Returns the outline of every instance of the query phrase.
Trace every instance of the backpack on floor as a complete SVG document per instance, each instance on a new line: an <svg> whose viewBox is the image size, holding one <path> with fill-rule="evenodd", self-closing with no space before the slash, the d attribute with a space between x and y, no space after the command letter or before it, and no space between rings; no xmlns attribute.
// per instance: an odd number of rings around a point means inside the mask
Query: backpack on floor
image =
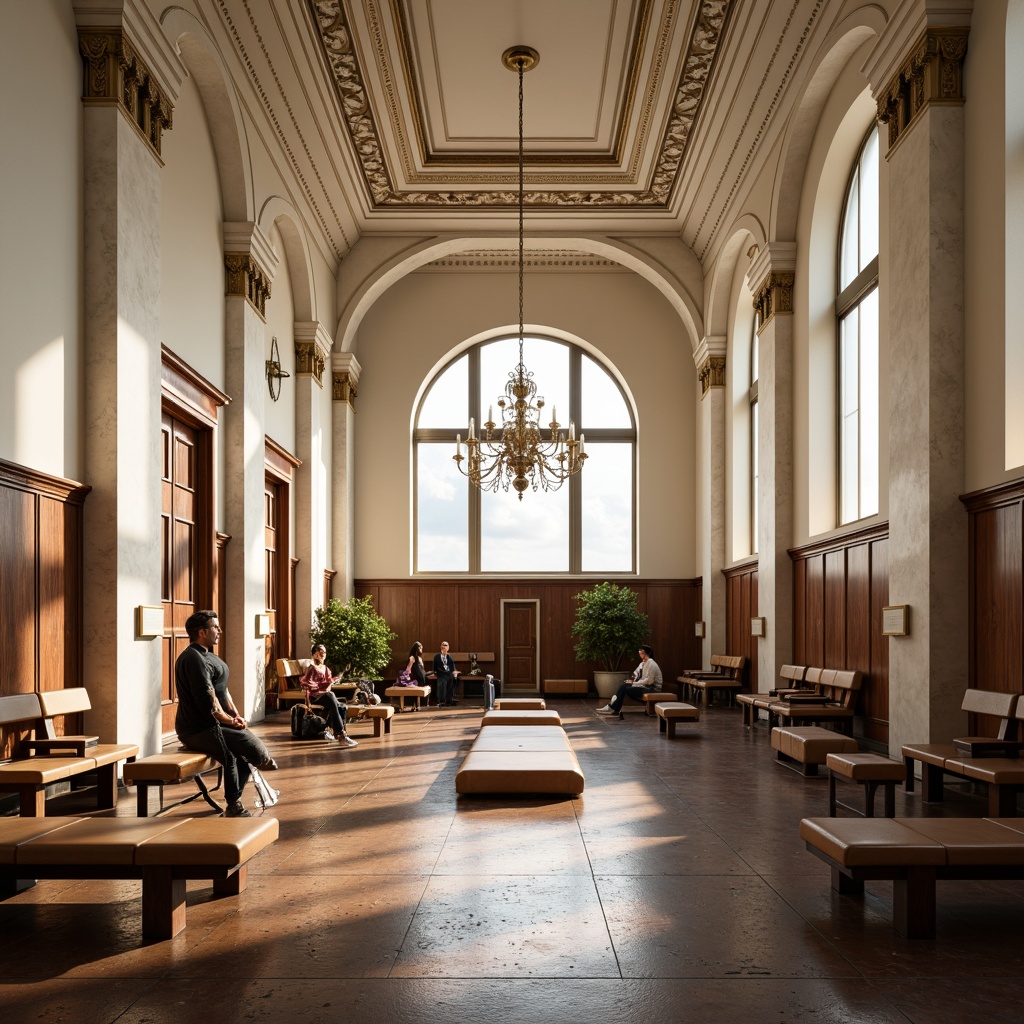
<svg viewBox="0 0 1024 1024"><path fill-rule="evenodd" d="M314 712L307 711L305 704L293 704L291 711L291 733L293 738L300 739L324 739L327 724L325 719Z"/></svg>

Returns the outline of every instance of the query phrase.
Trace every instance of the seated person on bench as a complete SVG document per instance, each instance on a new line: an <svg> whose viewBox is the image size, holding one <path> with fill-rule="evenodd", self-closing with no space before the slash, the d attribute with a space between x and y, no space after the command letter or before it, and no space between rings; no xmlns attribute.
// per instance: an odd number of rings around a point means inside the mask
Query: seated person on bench
<svg viewBox="0 0 1024 1024"><path fill-rule="evenodd" d="M328 724L324 739L348 747L354 747L358 745L356 740L350 738L346 731L347 709L341 705L331 689L332 683L337 681L332 675L325 662L327 652L325 645L314 645L311 652L312 661L299 681L306 697L306 706L309 711L314 703L326 712Z"/></svg>
<svg viewBox="0 0 1024 1024"><path fill-rule="evenodd" d="M242 791L250 776L249 765L261 770L275 770L278 766L261 740L248 730L246 720L239 714L227 689L229 667L212 651L222 631L215 611L197 611L186 620L185 627L191 642L178 658L175 665L175 678L178 700L175 727L180 741L186 748L206 754L224 766L224 791L228 804L225 817L250 817L242 802Z"/></svg>
<svg viewBox="0 0 1024 1024"><path fill-rule="evenodd" d="M596 710L599 715L619 715L626 696L641 702L645 693L661 691L663 687L663 677L660 668L653 659L653 647L643 644L639 650L640 663L630 678L623 682L610 702L605 706Z"/></svg>

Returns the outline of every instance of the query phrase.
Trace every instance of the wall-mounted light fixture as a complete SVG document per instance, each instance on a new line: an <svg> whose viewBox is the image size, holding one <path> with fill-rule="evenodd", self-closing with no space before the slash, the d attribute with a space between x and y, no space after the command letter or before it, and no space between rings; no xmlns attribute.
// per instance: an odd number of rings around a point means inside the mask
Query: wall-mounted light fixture
<svg viewBox="0 0 1024 1024"><path fill-rule="evenodd" d="M290 377L289 373L282 370L276 336L272 340L271 358L266 361L266 376L271 399L275 402L279 399L282 379Z"/></svg>

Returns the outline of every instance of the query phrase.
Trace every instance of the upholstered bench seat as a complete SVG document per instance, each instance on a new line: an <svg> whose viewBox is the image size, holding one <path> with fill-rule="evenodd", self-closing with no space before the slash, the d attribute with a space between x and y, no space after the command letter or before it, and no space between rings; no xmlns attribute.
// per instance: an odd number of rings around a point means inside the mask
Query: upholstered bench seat
<svg viewBox="0 0 1024 1024"><path fill-rule="evenodd" d="M389 704L369 705L347 704L347 711L348 715L347 720L350 724L365 718L372 720L374 729L374 737L380 737L383 733L390 734L395 708Z"/></svg>
<svg viewBox="0 0 1024 1024"><path fill-rule="evenodd" d="M422 702L428 701L431 691L430 685L418 686L403 686L391 685L385 691L385 696L391 700L397 698L399 702L398 711L405 712L405 700L415 698L413 711L419 710Z"/></svg>
<svg viewBox="0 0 1024 1024"><path fill-rule="evenodd" d="M777 761L792 767L798 766L804 775L817 775L819 766L825 764L829 753L855 753L858 749L857 741L853 738L831 730L816 726L774 727L771 733L771 746L777 751Z"/></svg>
<svg viewBox="0 0 1024 1024"><path fill-rule="evenodd" d="M485 730L481 729L471 748L476 751L513 751L517 750L536 751L547 751L571 749L566 733L562 727L551 725L510 726L504 725L492 726Z"/></svg>
<svg viewBox="0 0 1024 1024"><path fill-rule="evenodd" d="M1019 819L889 818L829 818L802 819L799 832L808 849L831 867L832 888L840 893L861 894L866 880L885 879L893 881L893 927L908 938L935 938L936 880L1024 878L1024 823Z"/></svg>
<svg viewBox="0 0 1024 1024"><path fill-rule="evenodd" d="M676 701L677 697L676 691L672 689L656 691L644 693L641 698L644 704L644 711L647 716L651 716L655 715L654 708L657 703L667 703Z"/></svg>
<svg viewBox="0 0 1024 1024"><path fill-rule="evenodd" d="M555 710L495 710L484 712L481 721L481 726L561 726L560 714Z"/></svg>
<svg viewBox="0 0 1024 1024"><path fill-rule="evenodd" d="M167 809L164 803L164 786L180 784L194 779L198 792L169 806L178 806L200 796L217 811L222 809L213 798L202 775L216 771L218 779L213 788L218 788L222 782L221 766L211 758L202 753L185 749L151 755L125 765L123 778L126 785L135 785L137 789L137 815L142 818L149 815L151 794L155 789L159 795L158 814Z"/></svg>
<svg viewBox="0 0 1024 1024"><path fill-rule="evenodd" d="M577 795L584 790L584 777L565 731L557 724L508 725L491 722L488 728L481 728L456 776L456 793L464 795L501 794L548 794ZM505 712L506 716L514 717L519 713Z"/></svg>
<svg viewBox="0 0 1024 1024"><path fill-rule="evenodd" d="M699 708L695 705L683 702L662 702L654 705L659 725L659 731L666 734L666 738L674 738L677 722L698 721L700 716Z"/></svg>
<svg viewBox="0 0 1024 1024"><path fill-rule="evenodd" d="M546 701L542 698L499 698L495 699L495 709L509 711L540 710L546 710Z"/></svg>
<svg viewBox="0 0 1024 1024"><path fill-rule="evenodd" d="M884 815L888 818L895 817L895 785L905 781L906 771L904 764L878 754L863 752L848 753L828 753L826 763L829 770L829 815L834 817L838 806L853 810L849 805L839 802L836 797L836 782L840 777L864 787L865 804L863 817L874 817L874 798L879 785L884 789Z"/></svg>
<svg viewBox="0 0 1024 1024"><path fill-rule="evenodd" d="M142 933L148 939L170 938L185 928L187 879L211 879L217 894L239 894L245 887L247 861L278 838L277 818L240 819L212 818L147 819L118 817L104 818L0 819L0 879L5 897L14 893L28 880L40 878L73 879L142 879Z"/></svg>

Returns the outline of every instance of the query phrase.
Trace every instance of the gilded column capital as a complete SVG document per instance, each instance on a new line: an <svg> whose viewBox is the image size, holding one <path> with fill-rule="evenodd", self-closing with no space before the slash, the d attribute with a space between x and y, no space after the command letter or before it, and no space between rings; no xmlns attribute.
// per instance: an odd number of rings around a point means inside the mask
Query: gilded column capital
<svg viewBox="0 0 1024 1024"><path fill-rule="evenodd" d="M154 154L159 158L161 153L162 133L172 128L172 103L121 28L112 27L83 27L78 28L80 51L84 66L83 102L88 105L117 105L143 137Z"/></svg>
<svg viewBox="0 0 1024 1024"><path fill-rule="evenodd" d="M701 395L702 399L712 388L724 388L726 384L726 356L708 356L699 367L698 373L701 386Z"/></svg>
<svg viewBox="0 0 1024 1024"><path fill-rule="evenodd" d="M768 322L776 315L793 315L793 293L795 274L791 273L773 272L767 276L755 294L753 306L758 316L758 334L762 331Z"/></svg>
<svg viewBox="0 0 1024 1024"><path fill-rule="evenodd" d="M346 403L355 412L355 399L357 395L357 388L361 367L353 353L349 352L341 352L332 354L332 401Z"/></svg>
<svg viewBox="0 0 1024 1024"><path fill-rule="evenodd" d="M319 387L323 388L323 375L326 364L326 354L316 340L296 340L294 345L296 358L296 372L298 376L311 376Z"/></svg>
<svg viewBox="0 0 1024 1024"><path fill-rule="evenodd" d="M888 125L888 142L890 151L921 112L933 103L963 105L963 65L966 54L969 30L968 26L928 27L917 41L877 101L877 115L879 122Z"/></svg>
<svg viewBox="0 0 1024 1024"><path fill-rule="evenodd" d="M226 273L226 287L225 294L229 296L239 296L246 299L265 322L266 319L266 302L270 296L270 286L266 276L251 253L247 252L234 253L226 251L224 258Z"/></svg>

